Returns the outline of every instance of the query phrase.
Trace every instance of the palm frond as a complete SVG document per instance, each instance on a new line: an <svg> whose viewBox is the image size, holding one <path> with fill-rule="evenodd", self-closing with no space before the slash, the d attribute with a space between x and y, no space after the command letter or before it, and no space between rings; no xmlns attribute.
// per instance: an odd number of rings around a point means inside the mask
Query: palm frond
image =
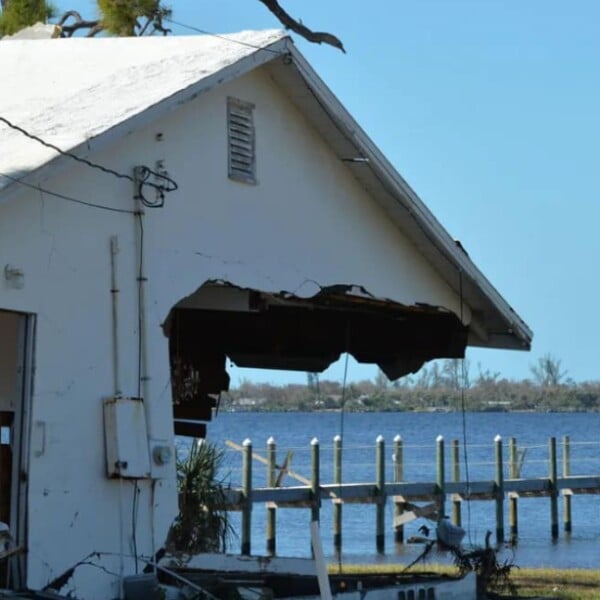
<svg viewBox="0 0 600 600"><path fill-rule="evenodd" d="M179 513L169 532L167 547L170 551L191 554L225 551L228 539L233 532L225 506L225 486L218 478L223 459L223 451L205 440L195 440L186 458L177 461L177 471L179 506Z"/></svg>

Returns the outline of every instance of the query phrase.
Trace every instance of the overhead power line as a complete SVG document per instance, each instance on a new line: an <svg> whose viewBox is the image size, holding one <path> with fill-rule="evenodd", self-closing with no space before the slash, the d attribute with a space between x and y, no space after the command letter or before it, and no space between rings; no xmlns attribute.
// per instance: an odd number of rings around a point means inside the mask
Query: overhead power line
<svg viewBox="0 0 600 600"><path fill-rule="evenodd" d="M286 53L271 49L268 47L260 46L231 37L214 33L194 26L179 22L167 17L163 17L164 20L174 25L199 33L217 38L226 41L254 49L267 51L276 55L282 55Z"/></svg>
<svg viewBox="0 0 600 600"><path fill-rule="evenodd" d="M13 123L4 117L0 116L0 122L2 122L12 129L17 131L28 138L33 140L44 146L49 148L64 156L67 156L72 159L82 163L92 168L98 169L105 173L113 175L118 178L133 180L132 176L120 173L112 169L103 166L76 155L70 152L63 150L57 146L33 134L21 127Z"/></svg>
<svg viewBox="0 0 600 600"><path fill-rule="evenodd" d="M83 200L49 190L39 185L35 185L4 173L0 172L0 177L3 177L15 183L54 197L77 204L93 208L113 212L131 214L136 214L136 211L107 206Z"/></svg>
<svg viewBox="0 0 600 600"><path fill-rule="evenodd" d="M71 152L66 151L34 134L4 117L0 115L0 121L12 129L20 133L26 137L60 154L87 166L120 179L125 179L135 183L138 187L137 191L137 195L140 200L145 206L152 207L162 206L165 193L172 192L178 189L177 183L165 173L156 171L144 166L138 168L139 178L126 173L122 173L110 168L81 157ZM159 196L159 201L155 202L147 201L143 194L143 190L144 186L148 186L156 190Z"/></svg>

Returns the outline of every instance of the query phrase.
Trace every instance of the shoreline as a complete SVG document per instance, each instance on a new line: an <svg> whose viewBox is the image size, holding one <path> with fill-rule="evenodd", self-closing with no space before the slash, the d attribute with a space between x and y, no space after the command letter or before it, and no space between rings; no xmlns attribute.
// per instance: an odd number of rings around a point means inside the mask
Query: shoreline
<svg viewBox="0 0 600 600"><path fill-rule="evenodd" d="M309 410L305 408L294 407L283 409L279 407L273 409L257 406L250 407L252 408L240 407L213 409L214 414L229 413L233 414L238 413L276 413L285 414L289 413L318 414L333 414L340 413L340 408L327 409L323 408L317 408ZM572 409L565 408L564 410L547 410L525 409L503 410L476 410L472 409L465 411L466 413L489 414L594 414L600 413L600 409L592 409L588 410ZM358 414L377 413L404 414L408 413L421 414L451 414L459 411L451 409L425 408L421 409L411 409L403 410L396 408L397 409L358 410L354 408L350 410L346 410L347 413Z"/></svg>
<svg viewBox="0 0 600 600"><path fill-rule="evenodd" d="M526 598L532 600L538 598L553 598L567 600L594 600L599 597L600 581L600 568L596 569L574 568L570 569L558 568L534 568L528 567L522 568L514 564L509 573L509 579L512 589L504 588L498 588L491 597L504 600ZM342 574L389 574L393 575L402 572L403 567L399 564L395 569L388 565L342 564ZM417 574L422 573L430 573L450 575L456 575L458 571L456 567L436 564L426 564L413 567L409 572ZM339 574L338 564L329 564L329 574Z"/></svg>

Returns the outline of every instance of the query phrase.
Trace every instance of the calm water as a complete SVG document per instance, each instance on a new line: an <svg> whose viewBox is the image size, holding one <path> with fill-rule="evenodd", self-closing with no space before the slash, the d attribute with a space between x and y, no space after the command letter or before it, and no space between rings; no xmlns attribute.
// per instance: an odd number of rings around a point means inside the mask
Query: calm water
<svg viewBox="0 0 600 600"><path fill-rule="evenodd" d="M401 435L404 443L405 480L410 481L433 481L435 477L435 439L441 433L449 445L451 439L462 439L462 418L460 414L398 413L371 413L342 415L333 413L222 413L208 427L208 438L226 449L224 476L233 486L239 486L241 477L241 453L226 448L225 440L241 443L246 437L252 440L254 451L265 455L266 440L272 435L277 442L278 462L282 462L287 452L294 451L290 469L310 478L310 440L317 436L321 445L321 482L332 482L332 439L343 430L344 446L343 482L366 482L375 480L375 439L382 434L386 444L386 479L393 480L392 448L394 435ZM567 434L571 440L571 474L576 475L600 475L600 414L471 413L466 416L468 446L467 463L471 480L494 479L494 438L498 433L504 438L505 456L509 437L516 437L520 449L524 451L522 477L548 476L548 437L556 436L561 467L561 438ZM600 496L573 497L573 533L567 536L561 531L559 540L553 543L550 538L550 515L549 498L521 499L519 503L519 543L516 550L504 550L508 559L514 551L516 565L600 568ZM406 562L419 553L420 547L395 548L392 535L393 505L388 501L386 511L386 555L375 557L375 507L368 505L345 505L343 511L343 546L345 558L350 561L373 561ZM308 509L279 509L277 547L279 555L308 556L310 547L308 526L310 515ZM495 531L494 504L488 501L463 502L463 523L473 544L482 543L487 529ZM257 503L254 507L252 550L254 554L265 553L265 508ZM321 530L326 554L333 555L331 505L324 500L321 515ZM253 476L255 486L265 485L265 466L255 460ZM416 535L418 527L428 521L418 520L406 526L405 536ZM239 539L232 539L231 551L239 551ZM283 485L298 485L296 481L288 477ZM464 479L465 467L461 449L461 473ZM507 501L505 507L505 528L508 532ZM451 478L450 465L447 466L446 480ZM234 515L234 526L239 527L239 517ZM562 514L562 498L558 510Z"/></svg>

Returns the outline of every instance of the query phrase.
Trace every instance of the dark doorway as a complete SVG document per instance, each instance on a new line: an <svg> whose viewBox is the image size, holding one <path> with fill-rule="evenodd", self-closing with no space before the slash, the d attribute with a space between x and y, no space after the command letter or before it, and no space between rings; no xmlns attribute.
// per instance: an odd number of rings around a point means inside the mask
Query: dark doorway
<svg viewBox="0 0 600 600"><path fill-rule="evenodd" d="M9 526L14 547L26 547L28 454L33 365L34 325L34 317L26 314L0 310L0 520ZM0 587L4 587L8 581L10 588L18 589L25 586L26 568L25 553L18 553L0 562Z"/></svg>

